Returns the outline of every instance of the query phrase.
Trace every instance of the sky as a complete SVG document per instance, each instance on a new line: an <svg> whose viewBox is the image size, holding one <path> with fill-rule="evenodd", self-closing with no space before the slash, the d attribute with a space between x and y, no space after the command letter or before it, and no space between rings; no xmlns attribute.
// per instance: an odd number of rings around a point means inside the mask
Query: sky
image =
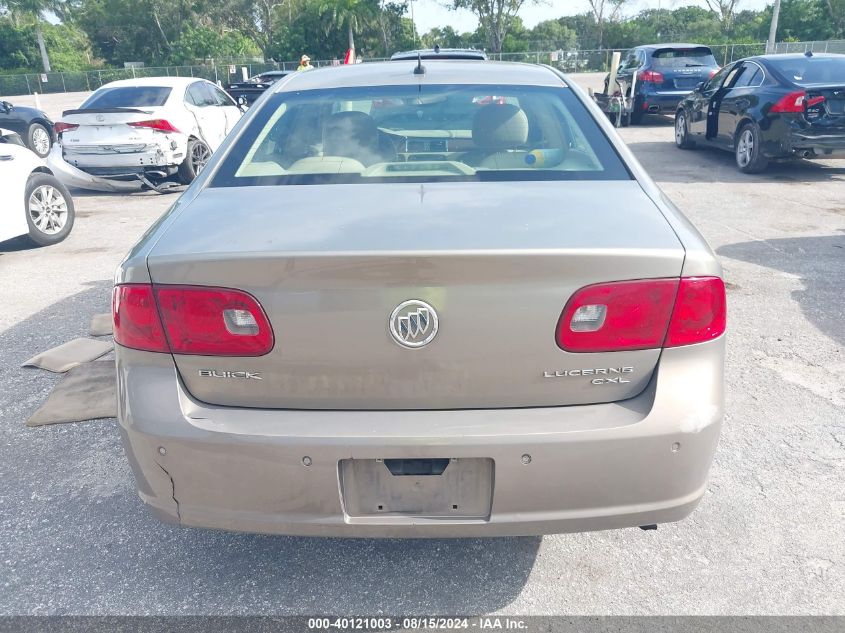
<svg viewBox="0 0 845 633"><path fill-rule="evenodd" d="M412 0L415 24L418 32L423 34L433 27L449 25L460 33L474 31L477 26L477 19L468 11L452 11L443 6L446 0ZM543 20L581 13L589 10L588 0L541 0L540 4L525 4L519 14L526 26L530 28ZM631 0L625 11L626 15L634 14L646 8L674 8L690 4L704 5L703 0L696 2L680 0ZM766 0L739 0L738 9L760 9L771 2Z"/></svg>

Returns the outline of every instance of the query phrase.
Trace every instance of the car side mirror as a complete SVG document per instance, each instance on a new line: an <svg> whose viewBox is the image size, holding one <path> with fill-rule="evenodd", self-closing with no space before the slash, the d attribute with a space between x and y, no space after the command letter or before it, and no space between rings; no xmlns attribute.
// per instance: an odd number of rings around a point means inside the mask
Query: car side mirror
<svg viewBox="0 0 845 633"><path fill-rule="evenodd" d="M10 113L14 106L9 102L7 101L2 101L0 104L1 105L3 110L6 114Z"/></svg>
<svg viewBox="0 0 845 633"><path fill-rule="evenodd" d="M246 111L248 107L248 103L246 97L242 96L239 96L237 100L237 104L239 108L242 112L246 112Z"/></svg>
<svg viewBox="0 0 845 633"><path fill-rule="evenodd" d="M703 89L705 85L705 82L702 81L697 84L694 90L696 92L702 92Z"/></svg>

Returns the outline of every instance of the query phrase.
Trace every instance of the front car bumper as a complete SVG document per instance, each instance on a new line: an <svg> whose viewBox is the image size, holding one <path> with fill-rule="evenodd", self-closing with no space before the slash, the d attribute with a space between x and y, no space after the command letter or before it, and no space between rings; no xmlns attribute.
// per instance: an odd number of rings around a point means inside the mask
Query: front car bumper
<svg viewBox="0 0 845 633"><path fill-rule="evenodd" d="M543 534L618 528L681 520L693 510L704 493L722 422L724 337L713 342L663 351L659 367L643 394L626 401L609 404L527 409L410 411L316 411L243 409L202 404L187 394L169 355L138 352L117 346L119 417L124 445L135 474L140 497L160 519L189 526L278 534L363 537L459 537ZM493 464L492 491L487 517L431 516L413 512L355 513L341 475L350 460L398 459L472 459Z"/></svg>

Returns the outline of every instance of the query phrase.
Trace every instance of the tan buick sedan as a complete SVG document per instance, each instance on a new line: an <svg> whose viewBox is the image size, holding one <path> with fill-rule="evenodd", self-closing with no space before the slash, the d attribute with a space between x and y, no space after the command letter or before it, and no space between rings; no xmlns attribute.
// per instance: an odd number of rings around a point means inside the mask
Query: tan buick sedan
<svg viewBox="0 0 845 633"><path fill-rule="evenodd" d="M265 533L369 537L446 537L537 534L643 526L678 520L692 512L705 490L723 415L725 296L720 267L704 240L647 176L597 108L568 79L549 67L488 62L428 61L377 63L292 74L275 84L238 124L202 174L127 256L117 272L113 304L119 388L119 420L141 499L161 518L184 525Z"/></svg>

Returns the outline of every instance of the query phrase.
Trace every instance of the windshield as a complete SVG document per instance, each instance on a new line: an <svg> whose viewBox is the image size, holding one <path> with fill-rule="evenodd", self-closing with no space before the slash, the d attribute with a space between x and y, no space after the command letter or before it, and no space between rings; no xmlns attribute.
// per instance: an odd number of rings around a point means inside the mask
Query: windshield
<svg viewBox="0 0 845 633"><path fill-rule="evenodd" d="M171 88L167 87L141 86L128 86L126 87L101 88L94 93L82 104L81 109L94 108L115 108L156 107L164 105L171 92Z"/></svg>
<svg viewBox="0 0 845 633"><path fill-rule="evenodd" d="M789 80L799 85L826 84L845 84L845 56L831 57L790 57L783 58L773 57L766 58L769 63Z"/></svg>
<svg viewBox="0 0 845 633"><path fill-rule="evenodd" d="M631 177L584 105L566 88L493 85L415 85L330 89L276 94L268 100L224 160L211 186L336 183L385 181L423 182L453 180L627 179Z"/></svg>
<svg viewBox="0 0 845 633"><path fill-rule="evenodd" d="M667 69L694 67L716 67L718 65L710 49L706 47L700 47L696 48L674 48L657 50L653 54L653 63L656 68Z"/></svg>

